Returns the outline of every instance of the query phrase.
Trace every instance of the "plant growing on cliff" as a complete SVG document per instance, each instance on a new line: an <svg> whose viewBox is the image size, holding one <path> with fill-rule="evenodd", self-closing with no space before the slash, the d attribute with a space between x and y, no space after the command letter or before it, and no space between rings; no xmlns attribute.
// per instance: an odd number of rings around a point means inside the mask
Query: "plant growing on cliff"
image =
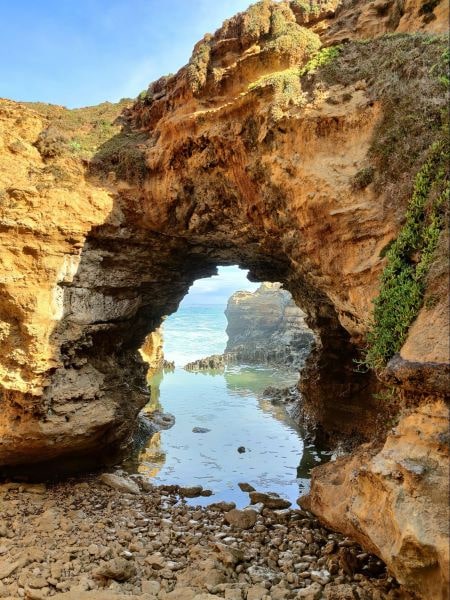
<svg viewBox="0 0 450 600"><path fill-rule="evenodd" d="M261 77L256 81L249 85L248 89L251 91L268 87L272 89L273 93L273 100L270 107L270 115L276 121L280 119L289 105L299 106L303 104L305 97L302 91L298 66Z"/></svg>
<svg viewBox="0 0 450 600"><path fill-rule="evenodd" d="M410 325L418 313L422 305L426 287L426 279L443 226L450 193L450 184L448 168L450 153L448 141L444 139L433 144L429 157L415 178L414 189L406 215L406 221L397 238L386 252L387 263L382 275L380 292L374 303L373 325L368 335L368 348L365 359L367 366L376 369L383 368L391 357L400 350L406 339Z"/></svg>

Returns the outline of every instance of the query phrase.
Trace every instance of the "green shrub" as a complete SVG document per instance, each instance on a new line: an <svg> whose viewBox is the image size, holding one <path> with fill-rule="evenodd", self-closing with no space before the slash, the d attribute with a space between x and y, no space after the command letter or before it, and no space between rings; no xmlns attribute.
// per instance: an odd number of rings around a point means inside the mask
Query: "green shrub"
<svg viewBox="0 0 450 600"><path fill-rule="evenodd" d="M273 92L273 100L270 106L270 115L276 121L280 119L283 115L283 111L290 106L299 106L304 103L305 97L302 91L300 77L300 71L298 67L295 67L263 76L256 81L250 84L248 88L251 91L268 87L272 88Z"/></svg>
<svg viewBox="0 0 450 600"><path fill-rule="evenodd" d="M374 369L382 369L391 357L400 350L406 339L410 325L417 315L422 305L426 287L426 279L440 235L444 225L445 210L450 194L448 166L450 158L449 141L443 140L433 144L428 159L418 173L415 179L413 194L406 215L406 221L397 238L391 245L386 254L387 263L382 275L380 292L374 303L373 324L368 335L368 348L365 359L367 366Z"/></svg>
<svg viewBox="0 0 450 600"><path fill-rule="evenodd" d="M371 165L358 171L355 175L353 179L352 184L353 189L358 190L362 190L372 183L374 176L374 169Z"/></svg>
<svg viewBox="0 0 450 600"><path fill-rule="evenodd" d="M323 48L316 52L313 56L300 71L300 75L303 76L307 74L316 72L320 68L330 64L337 58L342 50L342 46L332 46Z"/></svg>

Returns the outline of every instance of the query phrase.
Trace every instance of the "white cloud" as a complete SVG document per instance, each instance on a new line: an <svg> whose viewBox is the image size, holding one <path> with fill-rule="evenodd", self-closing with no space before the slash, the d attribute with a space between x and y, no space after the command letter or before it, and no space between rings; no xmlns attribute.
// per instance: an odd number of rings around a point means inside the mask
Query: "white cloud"
<svg viewBox="0 0 450 600"><path fill-rule="evenodd" d="M201 304L215 304L226 303L228 299L235 291L241 290L254 291L260 284L251 282L247 278L247 272L236 266L231 267L218 267L219 274L206 279L200 279L194 282L190 289L188 294L183 301L184 305Z"/></svg>

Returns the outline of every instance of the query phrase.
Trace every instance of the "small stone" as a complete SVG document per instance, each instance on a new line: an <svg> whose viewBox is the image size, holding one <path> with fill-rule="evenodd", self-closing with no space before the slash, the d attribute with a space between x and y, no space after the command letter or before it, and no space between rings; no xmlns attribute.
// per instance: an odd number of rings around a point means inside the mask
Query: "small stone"
<svg viewBox="0 0 450 600"><path fill-rule="evenodd" d="M227 565L236 565L244 560L244 554L241 550L232 547L225 544L219 543L215 543L215 550L218 554L218 559L222 562Z"/></svg>
<svg viewBox="0 0 450 600"><path fill-rule="evenodd" d="M247 589L247 600L262 600L265 598L267 594L267 590L264 586L260 585L255 585Z"/></svg>
<svg viewBox="0 0 450 600"><path fill-rule="evenodd" d="M100 482L104 483L107 486L122 492L136 495L140 493L140 489L136 482L133 481L129 478L110 473L103 473L99 478Z"/></svg>
<svg viewBox="0 0 450 600"><path fill-rule="evenodd" d="M149 556L145 559L148 564L153 568L157 570L159 570L165 568L166 564L166 562L164 558L161 554L154 554Z"/></svg>
<svg viewBox="0 0 450 600"><path fill-rule="evenodd" d="M251 504L263 503L266 508L273 509L285 509L291 507L291 502L282 498L276 493L266 493L254 491L249 493Z"/></svg>
<svg viewBox="0 0 450 600"><path fill-rule="evenodd" d="M201 486L192 486L188 487L181 487L179 488L179 492L180 496L186 497L189 498L193 498L201 496L203 491L203 487Z"/></svg>
<svg viewBox="0 0 450 600"><path fill-rule="evenodd" d="M97 578L102 578L113 579L116 581L126 581L136 574L136 568L132 562L123 558L116 558L107 562L103 565L93 571L93 576Z"/></svg>
<svg viewBox="0 0 450 600"><path fill-rule="evenodd" d="M244 482L240 483L238 483L239 488L244 492L251 492L256 491L254 487L248 483Z"/></svg>
<svg viewBox="0 0 450 600"><path fill-rule="evenodd" d="M231 525L237 528L242 529L249 529L255 525L257 518L257 513L252 510L244 510L234 509L227 512L224 516L225 520Z"/></svg>
<svg viewBox="0 0 450 600"><path fill-rule="evenodd" d="M241 446L237 448L238 453L244 453L246 452L246 448L243 446Z"/></svg>
<svg viewBox="0 0 450 600"><path fill-rule="evenodd" d="M208 504L208 508L214 511L218 511L227 512L232 510L236 508L236 504L233 502L229 502L221 501L219 502L213 503L209 505Z"/></svg>
<svg viewBox="0 0 450 600"><path fill-rule="evenodd" d="M98 545L94 544L91 544L88 548L88 550L89 554L95 556L98 554L99 550Z"/></svg>
<svg viewBox="0 0 450 600"><path fill-rule="evenodd" d="M299 591L297 597L298 599L307 600L320 600L322 593L322 587L319 583L315 582L307 587Z"/></svg>
<svg viewBox="0 0 450 600"><path fill-rule="evenodd" d="M207 433L211 431L210 429L202 427L194 427L192 430L193 433Z"/></svg>
<svg viewBox="0 0 450 600"><path fill-rule="evenodd" d="M331 578L330 574L329 572L325 570L320 571L316 571L312 570L310 575L313 582L316 582L322 585L325 585L330 582Z"/></svg>
<svg viewBox="0 0 450 600"><path fill-rule="evenodd" d="M161 585L158 581L154 580L142 580L141 585L142 593L157 596L160 591L161 587Z"/></svg>

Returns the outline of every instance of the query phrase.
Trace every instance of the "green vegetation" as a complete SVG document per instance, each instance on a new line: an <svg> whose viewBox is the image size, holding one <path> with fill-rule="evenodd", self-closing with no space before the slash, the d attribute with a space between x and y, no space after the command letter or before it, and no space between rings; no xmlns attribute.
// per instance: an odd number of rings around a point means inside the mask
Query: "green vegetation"
<svg viewBox="0 0 450 600"><path fill-rule="evenodd" d="M373 181L374 175L374 169L371 165L358 171L354 177L352 184L353 189L357 190L361 190L366 188Z"/></svg>
<svg viewBox="0 0 450 600"><path fill-rule="evenodd" d="M391 203L399 207L405 206L411 196L414 177L424 163L429 149L448 119L445 79L448 73L445 55L447 49L447 37L421 34L389 34L373 40L351 42L342 47L338 55L318 68L315 77L328 85L337 85L349 86L365 80L367 96L382 104L382 114L375 128L369 154L370 162L374 169L373 182L375 190L379 193L388 193Z"/></svg>
<svg viewBox="0 0 450 600"><path fill-rule="evenodd" d="M270 111L271 117L276 121L282 118L285 110L290 106L302 106L305 102L306 96L302 90L301 79L306 74L315 72L319 67L329 63L339 55L340 47L336 46L314 51L309 50L313 55L303 68L297 66L263 76L248 86L248 91L253 91L267 87L273 88L273 100L271 104Z"/></svg>
<svg viewBox="0 0 450 600"><path fill-rule="evenodd" d="M115 122L124 109L132 103L132 99L123 99L117 103L106 102L95 106L73 109L68 109L64 107L42 103L23 103L45 117L48 121L48 127L42 131L36 143L37 147L44 159L55 158L66 153L73 153L85 158L90 158L100 146L121 130L121 126Z"/></svg>
<svg viewBox="0 0 450 600"><path fill-rule="evenodd" d="M382 116L375 128L369 154L371 166L361 170L354 179L353 186L360 189L373 182L375 190L383 194L393 206L402 207L407 205L406 219L398 237L384 248L381 255L386 257L387 264L382 276L380 293L374 304L373 323L368 336L368 347L365 359L366 366L380 370L394 354L400 350L407 337L409 328L424 302L429 268L436 259L435 252L444 224L449 193L449 178L447 170L449 160L447 95L448 87L448 50L446 37L418 34L390 34L377 39L346 44L335 59L320 66L315 75L328 85L339 84L346 86L365 80L367 95L382 104Z"/></svg>
<svg viewBox="0 0 450 600"><path fill-rule="evenodd" d="M342 50L342 46L331 46L329 47L323 48L317 51L313 56L300 71L300 76L316 72L320 68L325 66L333 62L339 55Z"/></svg>
<svg viewBox="0 0 450 600"><path fill-rule="evenodd" d="M291 0L290 4L293 9L298 9L303 16L308 16L319 17L321 10L321 3L314 0Z"/></svg>
<svg viewBox="0 0 450 600"><path fill-rule="evenodd" d="M449 141L443 140L433 144L428 159L418 173L415 179L413 195L406 214L406 221L398 237L391 245L386 254L387 264L382 275L380 293L374 304L373 326L368 336L368 349L365 359L366 364L373 369L381 369L393 355L399 351L406 339L409 327L422 305L426 287L426 279L441 232L444 226L446 210L450 196L450 183L448 169L450 158Z"/></svg>
<svg viewBox="0 0 450 600"><path fill-rule="evenodd" d="M256 42L263 36L269 33L271 21L271 5L270 0L262 0L252 5L251 5L243 15L242 32L243 38L247 40L250 43Z"/></svg>
<svg viewBox="0 0 450 600"><path fill-rule="evenodd" d="M248 90L252 91L260 88L269 87L273 89L273 100L270 107L270 115L276 121L283 117L284 111L290 106L301 106L304 102L305 96L302 91L298 66L281 71L260 77L258 80L249 85Z"/></svg>
<svg viewBox="0 0 450 600"><path fill-rule="evenodd" d="M105 142L98 150L90 166L90 172L93 174L99 173L104 174L113 171L119 180L136 182L143 181L148 171L143 146L147 138L145 134L124 130Z"/></svg>

